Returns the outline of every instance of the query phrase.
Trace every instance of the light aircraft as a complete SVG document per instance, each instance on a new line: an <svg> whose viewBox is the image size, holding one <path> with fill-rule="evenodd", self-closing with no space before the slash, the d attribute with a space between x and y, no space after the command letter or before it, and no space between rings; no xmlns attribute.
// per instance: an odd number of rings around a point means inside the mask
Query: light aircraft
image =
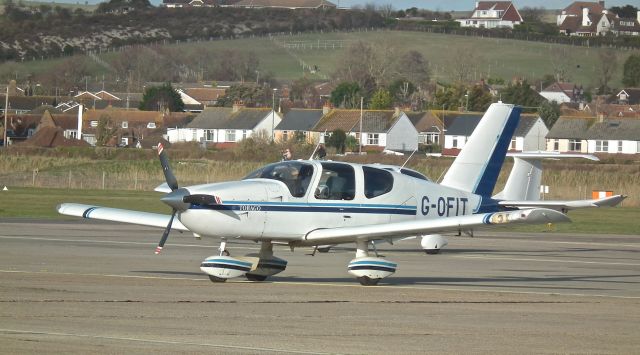
<svg viewBox="0 0 640 355"><path fill-rule="evenodd" d="M273 255L273 245L283 245L291 248L345 244L356 245L355 258L348 263L348 271L363 285L373 285L396 272L397 264L368 250L377 242L398 240L409 237L418 237L423 250L434 252L446 244L446 239L439 233L499 225L522 223L556 223L570 220L562 211L574 208L617 204L625 197L618 195L607 199L583 201L538 201L533 198L540 182L540 154L515 156L516 162L504 190L492 198L492 193L513 134L519 120L521 109L513 105L495 103L490 106L470 138L439 184L412 170L399 167L364 165L332 161L301 160L273 163L256 170L239 181L180 187L170 168L162 145L158 145L158 153L167 184L155 190L168 192L161 200L172 208L172 215L167 215L63 202L57 209L60 214L166 228L155 253L160 253L172 228L191 232L197 237L213 237L221 240L218 254L206 258L199 267L216 283L244 275L248 280L261 281L286 269L287 261ZM260 252L245 256L230 256L227 247L227 241L237 239L261 242Z"/></svg>

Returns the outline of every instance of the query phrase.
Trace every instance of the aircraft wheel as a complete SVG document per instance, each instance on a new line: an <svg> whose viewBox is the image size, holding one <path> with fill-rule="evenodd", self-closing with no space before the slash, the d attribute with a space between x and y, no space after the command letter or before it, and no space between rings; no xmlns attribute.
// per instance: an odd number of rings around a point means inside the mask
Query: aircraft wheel
<svg viewBox="0 0 640 355"><path fill-rule="evenodd" d="M209 275L210 280L215 283L219 283L226 282L227 279L224 278L220 278L215 276Z"/></svg>
<svg viewBox="0 0 640 355"><path fill-rule="evenodd" d="M246 278L250 281L265 281L267 278L268 277L264 275L260 275L248 273L244 275L246 276Z"/></svg>
<svg viewBox="0 0 640 355"><path fill-rule="evenodd" d="M370 278L366 276L362 276L357 278L361 285L366 286L373 286L377 285L380 280L379 278Z"/></svg>
<svg viewBox="0 0 640 355"><path fill-rule="evenodd" d="M438 254L440 253L440 249L428 249L430 250L425 250L425 253L429 255L433 255Z"/></svg>

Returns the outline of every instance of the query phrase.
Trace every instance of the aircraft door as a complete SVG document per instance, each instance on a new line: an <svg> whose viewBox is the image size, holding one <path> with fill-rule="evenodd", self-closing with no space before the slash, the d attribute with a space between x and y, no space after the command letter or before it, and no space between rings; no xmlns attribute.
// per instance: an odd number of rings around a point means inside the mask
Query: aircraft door
<svg viewBox="0 0 640 355"><path fill-rule="evenodd" d="M354 200L356 196L356 175L352 166L347 164L328 162L322 162L322 171L315 185L314 192L309 198L310 205L314 206L318 213L314 213L314 224L319 227L326 228L354 225L358 224L358 214L355 207L357 206Z"/></svg>

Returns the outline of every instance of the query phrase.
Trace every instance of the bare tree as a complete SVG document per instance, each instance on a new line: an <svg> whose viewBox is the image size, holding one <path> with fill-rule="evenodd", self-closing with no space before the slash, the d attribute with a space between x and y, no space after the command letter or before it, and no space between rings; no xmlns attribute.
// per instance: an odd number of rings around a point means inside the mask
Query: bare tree
<svg viewBox="0 0 640 355"><path fill-rule="evenodd" d="M600 51L598 55L600 63L599 70L599 90L601 94L605 94L609 92L610 88L608 86L618 66L618 60L617 55L615 51L605 49Z"/></svg>
<svg viewBox="0 0 640 355"><path fill-rule="evenodd" d="M394 11L393 5L390 3L386 3L388 4L379 5L378 10L382 15L385 18L390 18Z"/></svg>
<svg viewBox="0 0 640 355"><path fill-rule="evenodd" d="M449 76L453 82L462 83L468 82L472 77L474 66L476 62L476 58L475 53L469 51L465 49L457 49L455 52L452 60L449 64Z"/></svg>
<svg viewBox="0 0 640 355"><path fill-rule="evenodd" d="M524 7L519 10L524 22L542 22L545 12L545 8L541 7Z"/></svg>

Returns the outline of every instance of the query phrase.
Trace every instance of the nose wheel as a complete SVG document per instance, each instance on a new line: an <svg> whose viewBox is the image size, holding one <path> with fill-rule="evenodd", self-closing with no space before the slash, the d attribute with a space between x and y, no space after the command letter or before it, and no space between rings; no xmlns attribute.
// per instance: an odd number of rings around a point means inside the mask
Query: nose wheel
<svg viewBox="0 0 640 355"><path fill-rule="evenodd" d="M381 279L382 278L371 278L367 276L363 276L361 277L357 277L357 279L361 285L366 286L374 286L378 284Z"/></svg>

